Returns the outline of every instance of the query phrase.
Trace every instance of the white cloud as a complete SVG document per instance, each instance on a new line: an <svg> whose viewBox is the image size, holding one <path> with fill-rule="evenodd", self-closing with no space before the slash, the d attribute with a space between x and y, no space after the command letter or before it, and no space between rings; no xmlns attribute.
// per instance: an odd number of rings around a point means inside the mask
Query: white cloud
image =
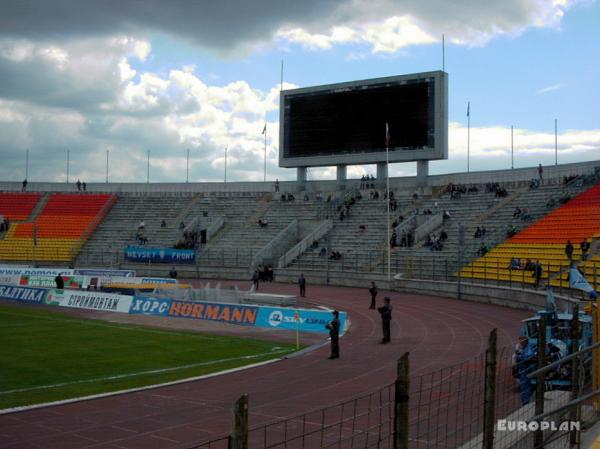
<svg viewBox="0 0 600 449"><path fill-rule="evenodd" d="M562 84L555 84L540 89L535 93L540 94L544 94L553 91L558 90L564 87Z"/></svg>

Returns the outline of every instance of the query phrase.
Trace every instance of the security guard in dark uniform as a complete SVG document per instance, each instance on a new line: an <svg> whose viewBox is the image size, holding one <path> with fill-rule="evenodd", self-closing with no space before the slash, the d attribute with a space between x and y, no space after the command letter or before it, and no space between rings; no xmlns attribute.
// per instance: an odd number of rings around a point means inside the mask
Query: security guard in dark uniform
<svg viewBox="0 0 600 449"><path fill-rule="evenodd" d="M331 343L331 354L329 359L335 359L339 358L339 327L340 329L339 313L336 309L332 312L333 316L333 320L326 325L326 327L329 331Z"/></svg>
<svg viewBox="0 0 600 449"><path fill-rule="evenodd" d="M390 332L391 334L390 328L392 316L392 307L390 303L390 297L385 297L383 306L378 308L379 313L381 314L382 322L383 338L381 341L382 344L390 343Z"/></svg>

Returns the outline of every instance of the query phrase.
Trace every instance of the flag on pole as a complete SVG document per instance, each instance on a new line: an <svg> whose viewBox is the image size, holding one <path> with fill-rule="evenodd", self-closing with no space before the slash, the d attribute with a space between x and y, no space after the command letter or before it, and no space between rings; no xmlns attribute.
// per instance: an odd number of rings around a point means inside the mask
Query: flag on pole
<svg viewBox="0 0 600 449"><path fill-rule="evenodd" d="M569 273L569 284L570 288L577 289L589 294L590 298L595 299L599 296L598 295L579 270L575 267L571 267Z"/></svg>
<svg viewBox="0 0 600 449"><path fill-rule="evenodd" d="M267 125L265 122L264 128L261 134L264 135L266 133L267 129Z"/></svg>
<svg viewBox="0 0 600 449"><path fill-rule="evenodd" d="M386 121L385 127L386 131L385 136L385 144L386 148L389 148L390 143L390 139L389 126L387 122Z"/></svg>
<svg viewBox="0 0 600 449"><path fill-rule="evenodd" d="M468 104L466 116L469 117L470 117L470 102L468 102Z"/></svg>

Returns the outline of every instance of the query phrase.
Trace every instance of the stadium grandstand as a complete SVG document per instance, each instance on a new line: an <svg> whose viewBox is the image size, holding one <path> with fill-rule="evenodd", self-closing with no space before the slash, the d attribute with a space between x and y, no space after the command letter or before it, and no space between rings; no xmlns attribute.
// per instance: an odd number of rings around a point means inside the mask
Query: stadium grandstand
<svg viewBox="0 0 600 449"><path fill-rule="evenodd" d="M0 198L0 213L11 222L0 243L0 260L82 267L94 266L134 268L153 274L165 274L170 267L154 261L140 263L125 257L126 248L139 246L140 222L148 249L171 249L194 233L195 264L183 263L179 269L193 277L246 278L259 266L272 266L279 280L294 280L302 271L315 282L345 284L376 279L386 282L389 275L407 279L450 280L460 276L465 279L534 285L535 278L523 267L529 261L538 261L543 265L542 283L565 287L569 261L564 248L569 239L574 245L573 262L594 274L598 260L598 201L598 163L590 162L548 167L543 185L531 181L536 178L536 168L430 176L428 188L417 187L415 178L391 178L390 184L394 205L389 213L384 186L380 181L366 190L359 180L347 180L342 191L334 181L282 182L277 193L272 183L184 184L89 184L87 193L72 193L72 186L48 183L29 183L30 193L20 193L20 184L3 183ZM580 244L584 239L590 243L590 251L582 258ZM388 222L392 228L393 242L387 241ZM523 266L509 267L514 258Z"/></svg>

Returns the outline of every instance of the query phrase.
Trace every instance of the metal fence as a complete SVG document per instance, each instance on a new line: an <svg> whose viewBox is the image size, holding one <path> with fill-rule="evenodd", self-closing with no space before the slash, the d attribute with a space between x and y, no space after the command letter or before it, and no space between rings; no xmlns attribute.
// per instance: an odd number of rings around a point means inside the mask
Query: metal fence
<svg viewBox="0 0 600 449"><path fill-rule="evenodd" d="M187 449L355 449L365 448L394 449L481 449L504 448L539 449L546 447L556 449L578 447L581 431L599 418L600 403L594 403L594 395L600 392L592 386L591 351L576 352L559 365L547 363L546 356L536 356L529 383L522 383L521 369L513 358L514 348L496 348L496 329L490 335L486 352L463 362L430 373L409 377L409 354L405 354L398 362L398 374L395 382L358 397L282 420L248 428L248 396L243 396L234 407L234 429L229 436L188 446ZM568 381L558 386L551 381L566 367ZM548 428L544 428L540 421L548 423ZM524 394L525 385L531 395ZM541 320L539 325L545 327L545 321ZM540 348L547 344L542 340Z"/></svg>

